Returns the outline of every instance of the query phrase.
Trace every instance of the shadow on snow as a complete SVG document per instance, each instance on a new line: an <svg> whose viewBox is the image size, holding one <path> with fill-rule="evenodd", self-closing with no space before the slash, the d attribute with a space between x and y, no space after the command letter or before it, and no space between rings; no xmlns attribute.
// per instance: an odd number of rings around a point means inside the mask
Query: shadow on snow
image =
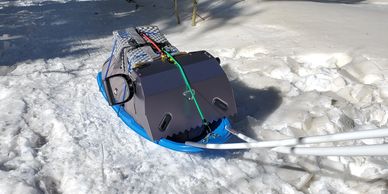
<svg viewBox="0 0 388 194"><path fill-rule="evenodd" d="M151 0L138 1L138 5L121 0L113 1L104 0L100 1L71 1L66 3L50 2L27 6L16 6L9 2L7 6L3 6L0 13L0 76L2 67L9 67L27 60L60 58L70 56L74 57L91 53L100 49L88 44L87 40L102 38L111 36L112 31L133 26L163 24L162 32L167 33L170 28L177 27L176 19L173 13L173 7L172 2L167 3L159 1ZM206 8L206 3L199 4L199 9L200 13L205 13L221 21L229 19L236 16L241 12L240 8L236 8L233 6L228 7L228 12L234 14L216 14L222 9L226 7L221 3L211 8ZM179 1L180 13L184 22L189 22L190 11L192 1Z"/></svg>
<svg viewBox="0 0 388 194"><path fill-rule="evenodd" d="M232 123L232 127L238 131L250 137L255 137L256 135L247 121L247 117L252 117L261 123L277 109L282 103L281 91L273 87L259 89L250 87L245 83L241 80L237 78L237 79L231 81L231 85L233 89L235 97L237 109L237 114L231 118ZM208 150L201 155L204 157L230 157L232 158L240 156L245 150ZM228 65L224 65L223 68L225 72L229 75L234 74L233 70ZM241 142L243 141L233 136L227 143L234 143Z"/></svg>

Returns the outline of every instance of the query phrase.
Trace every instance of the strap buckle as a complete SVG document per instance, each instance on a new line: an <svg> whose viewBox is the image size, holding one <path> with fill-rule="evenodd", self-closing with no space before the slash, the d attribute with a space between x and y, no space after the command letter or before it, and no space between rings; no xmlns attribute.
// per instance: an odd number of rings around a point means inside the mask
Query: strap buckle
<svg viewBox="0 0 388 194"><path fill-rule="evenodd" d="M188 100L192 101L194 98L195 94L195 90L193 89L191 89L191 92L189 89L187 90L182 93L184 97L186 97Z"/></svg>

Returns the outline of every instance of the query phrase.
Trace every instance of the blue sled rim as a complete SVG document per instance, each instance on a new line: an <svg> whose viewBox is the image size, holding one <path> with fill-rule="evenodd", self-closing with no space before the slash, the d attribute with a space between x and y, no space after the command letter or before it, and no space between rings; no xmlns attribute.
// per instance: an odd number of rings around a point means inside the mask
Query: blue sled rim
<svg viewBox="0 0 388 194"><path fill-rule="evenodd" d="M182 152L187 152L192 153L201 152L206 149L191 146L176 142L163 138L158 141L154 141L150 139L145 130L135 121L131 115L127 113L124 109L119 106L121 105L112 106L113 109L121 119L128 127L141 136L146 139L152 142L169 149ZM226 126L230 126L230 122L227 118L223 118L220 124L214 131L215 137L208 140L207 143L217 144L221 144L226 142L230 138L231 134L230 132L226 130ZM105 89L103 85L101 71L97 75L97 80L100 91L106 100L107 100ZM201 142L202 140L198 141Z"/></svg>

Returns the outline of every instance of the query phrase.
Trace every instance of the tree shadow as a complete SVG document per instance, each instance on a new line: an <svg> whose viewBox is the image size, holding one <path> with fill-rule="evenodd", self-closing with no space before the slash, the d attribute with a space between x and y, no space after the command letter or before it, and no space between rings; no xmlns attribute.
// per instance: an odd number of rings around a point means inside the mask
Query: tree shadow
<svg viewBox="0 0 388 194"><path fill-rule="evenodd" d="M113 31L134 26L147 25L156 25L161 24L163 33L168 33L169 29L178 27L173 11L173 6L172 2L149 0L135 1L139 4L133 3L129 3L124 0L111 1L107 0L99 1L70 1L65 3L51 2L50 1L28 6L20 6L10 2L6 5L2 4L0 19L0 75L4 75L4 67L10 71L16 67L11 67L20 62L28 61L28 60L61 58L70 56L75 57L82 55L89 55L93 52L98 52L97 43L88 41L111 36ZM192 1L179 1L179 6L184 9L190 10ZM237 16L242 10L230 6L229 11L234 13L233 16ZM180 30L192 26L184 25L177 28ZM221 20L227 20L231 18L220 17ZM180 12L189 16L190 12ZM200 8L206 5L199 4Z"/></svg>
<svg viewBox="0 0 388 194"><path fill-rule="evenodd" d="M195 37L202 36L209 31L215 30L222 27L226 25L238 25L247 18L255 15L264 13L266 10L260 7L260 8L256 10L244 9L244 6L239 5L247 1L243 0L229 0L227 1L223 1L217 4L212 1L207 1L201 2L198 6L198 12L201 17L197 17L197 23L199 26L206 22L212 20L195 33L192 38L197 38ZM238 17L238 20L232 20ZM191 17L189 14L186 18ZM260 2L257 3L260 4Z"/></svg>
<svg viewBox="0 0 388 194"><path fill-rule="evenodd" d="M29 60L42 59L46 60L58 57L76 56L87 54L98 49L87 43L87 40L99 38L110 35L114 29L124 28L130 25L125 20L130 18L132 12L135 8L130 6L125 2L122 7L118 7L119 3L111 3L107 1L83 1L81 2L71 1L66 3L48 2L42 3L38 5L24 6L9 6L1 9L0 20L0 26L1 30L0 37L0 46L1 66L10 66L20 62ZM118 12L129 13L126 15L118 15L112 10L117 10Z"/></svg>

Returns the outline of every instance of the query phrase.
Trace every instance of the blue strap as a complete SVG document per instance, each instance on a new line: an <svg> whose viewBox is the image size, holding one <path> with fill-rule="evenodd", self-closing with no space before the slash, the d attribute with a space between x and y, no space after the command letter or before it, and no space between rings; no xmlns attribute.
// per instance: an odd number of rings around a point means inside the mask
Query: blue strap
<svg viewBox="0 0 388 194"><path fill-rule="evenodd" d="M127 86L125 82L123 85L124 94L123 92L122 102L123 101L125 100L126 92L126 86Z"/></svg>
<svg viewBox="0 0 388 194"><path fill-rule="evenodd" d="M104 79L104 81L106 77L107 77L109 69L110 69L110 66L112 61L113 55L116 45L117 40L115 40L111 53L109 60L108 66L105 74Z"/></svg>

